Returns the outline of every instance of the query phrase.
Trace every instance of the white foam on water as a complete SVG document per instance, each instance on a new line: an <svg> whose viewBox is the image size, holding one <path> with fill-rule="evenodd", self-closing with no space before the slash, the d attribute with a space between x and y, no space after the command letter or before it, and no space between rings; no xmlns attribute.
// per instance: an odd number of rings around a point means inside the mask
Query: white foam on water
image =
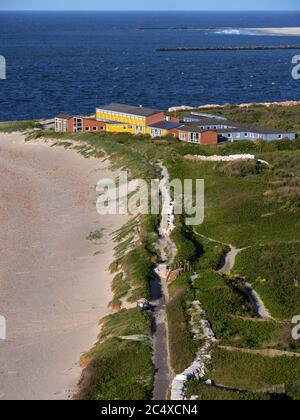
<svg viewBox="0 0 300 420"><path fill-rule="evenodd" d="M248 36L271 35L271 36L274 34L267 34L269 33L263 34L258 32L254 30L245 29L241 28L218 28L214 30L213 29L213 33L220 35L248 35Z"/></svg>

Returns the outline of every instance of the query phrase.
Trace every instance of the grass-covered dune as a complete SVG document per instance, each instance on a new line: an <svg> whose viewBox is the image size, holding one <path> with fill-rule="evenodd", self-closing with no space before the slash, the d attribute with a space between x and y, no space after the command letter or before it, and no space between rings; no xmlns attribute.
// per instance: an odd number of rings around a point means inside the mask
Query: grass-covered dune
<svg viewBox="0 0 300 420"><path fill-rule="evenodd" d="M291 320L294 315L300 313L300 275L299 271L300 257L300 242L294 242L288 243L281 242L268 245L253 247L245 250L238 255L235 267L235 271L252 283L261 296L275 318L286 319Z"/></svg>
<svg viewBox="0 0 300 420"><path fill-rule="evenodd" d="M218 384L227 387L249 391L265 391L275 386L298 382L300 377L300 358L283 356L267 357L257 355L227 351L222 349L215 349L213 352L211 377Z"/></svg>
<svg viewBox="0 0 300 420"><path fill-rule="evenodd" d="M270 396L265 393L254 393L245 391L243 392L226 389L219 388L211 386L204 385L196 381L191 381L188 385L187 393L187 397L190 398L196 396L198 400L211 401L246 401L268 401L271 399Z"/></svg>
<svg viewBox="0 0 300 420"><path fill-rule="evenodd" d="M28 121L24 120L26 121L20 121L4 122L0 122L0 133L8 133L19 132L23 132L37 128L39 125L38 121L34 120Z"/></svg>
<svg viewBox="0 0 300 420"><path fill-rule="evenodd" d="M153 368L151 360L152 353L151 336L151 320L149 314L142 312L138 309L125 310L109 316L103 320L103 326L99 341L91 351L82 358L82 364L87 366L84 371L83 377L81 381L81 390L77 398L87 400L145 400L151 398L153 383Z"/></svg>

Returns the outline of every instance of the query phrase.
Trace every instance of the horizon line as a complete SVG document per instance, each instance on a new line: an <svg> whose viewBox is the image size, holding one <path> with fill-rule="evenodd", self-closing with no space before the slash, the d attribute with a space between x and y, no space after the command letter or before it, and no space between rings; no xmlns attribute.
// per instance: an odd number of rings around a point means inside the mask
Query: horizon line
<svg viewBox="0 0 300 420"><path fill-rule="evenodd" d="M178 9L174 10L160 9L117 9L113 10L105 9L47 9L3 9L5 10L0 9L0 12L166 12L170 13L175 12L173 13L180 12L223 12L221 13L228 12L272 12L300 12L300 8L298 9L285 9L287 10L279 9L234 9L225 9L227 10L219 9Z"/></svg>

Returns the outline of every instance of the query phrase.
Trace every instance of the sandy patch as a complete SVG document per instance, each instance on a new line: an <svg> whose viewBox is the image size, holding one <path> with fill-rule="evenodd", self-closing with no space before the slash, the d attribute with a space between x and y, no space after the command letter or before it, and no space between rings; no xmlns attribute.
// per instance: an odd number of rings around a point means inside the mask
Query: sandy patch
<svg viewBox="0 0 300 420"><path fill-rule="evenodd" d="M113 242L110 234L126 222L125 216L98 216L95 205L97 196L95 185L99 179L116 176L112 173L107 164L95 159L85 159L75 152L61 148L52 148L43 144L25 144L20 134L5 135L0 133L0 216L1 220L0 241L0 314L5 316L7 323L7 341L0 340L0 399L66 399L72 394L80 377L79 359L82 353L90 349L95 342L99 331L99 319L108 313L107 306L112 297L110 287L112 278L107 269L113 259ZM106 229L100 246L85 240L89 233L102 228Z"/></svg>
<svg viewBox="0 0 300 420"><path fill-rule="evenodd" d="M249 30L254 31L260 33L270 34L279 35L300 35L300 27L291 27L289 28L249 28Z"/></svg>

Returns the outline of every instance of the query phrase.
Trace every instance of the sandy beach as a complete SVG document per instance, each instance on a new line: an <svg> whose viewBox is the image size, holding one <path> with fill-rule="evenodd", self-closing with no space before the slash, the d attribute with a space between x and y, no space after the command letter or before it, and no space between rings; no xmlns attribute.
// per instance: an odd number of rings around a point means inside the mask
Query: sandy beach
<svg viewBox="0 0 300 420"><path fill-rule="evenodd" d="M79 363L80 356L94 345L99 331L99 320L109 312L107 306L111 298L111 276L107 269L113 259L113 241L110 234L126 222L125 216L98 216L95 205L97 196L95 188L98 179L115 176L104 162L94 159L85 159L74 151L50 147L42 143L34 144L25 144L20 134L0 135L0 216L2 221L0 235L0 315L5 316L7 324L7 340L0 340L0 399L67 399L72 396L81 374ZM106 229L101 243L96 245L86 240L89 233L102 228Z"/></svg>
<svg viewBox="0 0 300 420"><path fill-rule="evenodd" d="M256 33L261 33L279 35L300 35L300 27L289 27L287 28L248 28L248 30L258 32Z"/></svg>

